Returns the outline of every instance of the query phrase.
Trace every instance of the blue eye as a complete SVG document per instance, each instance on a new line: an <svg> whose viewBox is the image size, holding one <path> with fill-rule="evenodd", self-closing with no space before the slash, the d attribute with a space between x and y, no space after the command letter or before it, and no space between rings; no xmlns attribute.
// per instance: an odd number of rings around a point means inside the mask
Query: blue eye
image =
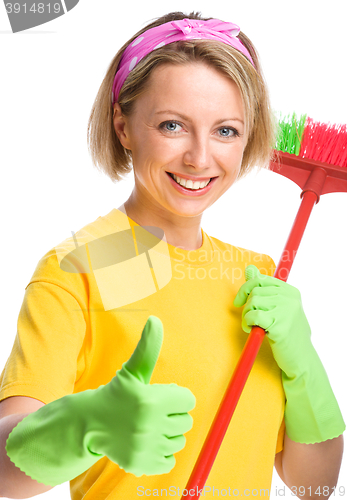
<svg viewBox="0 0 347 500"><path fill-rule="evenodd" d="M159 125L159 129L163 130L166 132L173 134L178 133L177 126L182 127L178 122L174 121L165 121ZM222 134L220 134L221 137L229 139L229 138L233 138L238 137L241 135L239 133L235 128L231 127L223 127L217 130L221 131L230 132L232 133Z"/></svg>
<svg viewBox="0 0 347 500"><path fill-rule="evenodd" d="M237 130L231 127L224 127L218 130L223 131L230 131L233 133L226 135L222 134L222 137L227 137L225 138L234 137L239 137L240 134L239 133Z"/></svg>
<svg viewBox="0 0 347 500"><path fill-rule="evenodd" d="M176 129L171 127L169 128L165 127L168 125L174 125L174 127L179 126L180 126L179 123L178 123L174 121L167 121L160 124L159 128L162 129L163 129L168 132L176 132Z"/></svg>

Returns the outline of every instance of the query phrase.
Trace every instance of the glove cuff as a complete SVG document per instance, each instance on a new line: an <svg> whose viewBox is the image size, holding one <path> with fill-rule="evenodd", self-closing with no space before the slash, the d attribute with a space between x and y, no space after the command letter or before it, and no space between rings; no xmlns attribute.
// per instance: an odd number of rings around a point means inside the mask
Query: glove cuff
<svg viewBox="0 0 347 500"><path fill-rule="evenodd" d="M7 439L5 449L11 461L22 471L33 479L48 486L55 486L75 478L96 463L103 455L92 453L85 444L85 425L81 416L75 409L91 397L94 390L88 390L81 393L67 395L44 406L27 416L14 427Z"/></svg>
<svg viewBox="0 0 347 500"><path fill-rule="evenodd" d="M319 357L314 348L310 355L310 360L308 368L300 376L290 378L282 371L282 377L283 385L287 400L284 415L287 434L292 441L307 444L313 444L335 438L342 434L346 428L339 406L332 389L327 375Z"/></svg>

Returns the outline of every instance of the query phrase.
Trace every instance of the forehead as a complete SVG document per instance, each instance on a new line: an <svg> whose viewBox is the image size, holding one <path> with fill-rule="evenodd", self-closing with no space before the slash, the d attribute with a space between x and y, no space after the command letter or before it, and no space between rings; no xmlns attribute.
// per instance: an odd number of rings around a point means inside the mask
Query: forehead
<svg viewBox="0 0 347 500"><path fill-rule="evenodd" d="M211 65L201 62L188 62L190 63L179 64L163 63L152 70L147 83L145 93L138 97L139 105L149 106L157 108L168 103L179 105L181 103L186 106L192 103L200 102L204 106L212 109L216 106L242 106L242 99L241 94L235 82L228 76Z"/></svg>
<svg viewBox="0 0 347 500"><path fill-rule="evenodd" d="M167 85L171 83L176 84L186 84L190 81L196 84L202 83L206 84L210 81L218 82L222 84L230 86L236 84L226 74L212 65L201 61L176 64L166 62L159 65L152 70L148 80L149 86L155 86L164 83ZM172 77L176 77L175 81ZM179 82L176 78L180 78Z"/></svg>

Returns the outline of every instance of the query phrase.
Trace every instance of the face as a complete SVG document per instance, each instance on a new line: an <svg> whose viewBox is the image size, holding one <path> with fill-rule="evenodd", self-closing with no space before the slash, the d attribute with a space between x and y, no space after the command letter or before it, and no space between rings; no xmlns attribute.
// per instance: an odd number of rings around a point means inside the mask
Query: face
<svg viewBox="0 0 347 500"><path fill-rule="evenodd" d="M193 217L201 214L230 188L239 174L244 150L247 142L243 104L241 95L235 83L215 69L202 63L191 63L183 65L164 64L155 69L150 77L148 90L136 100L134 111L130 117L122 117L119 105L115 106L114 124L116 132L123 146L132 151L135 186L135 202L162 215L175 214L179 217ZM180 177L180 182L187 181L186 188L178 184L172 175ZM208 182L208 186L195 190L196 186L203 186Z"/></svg>

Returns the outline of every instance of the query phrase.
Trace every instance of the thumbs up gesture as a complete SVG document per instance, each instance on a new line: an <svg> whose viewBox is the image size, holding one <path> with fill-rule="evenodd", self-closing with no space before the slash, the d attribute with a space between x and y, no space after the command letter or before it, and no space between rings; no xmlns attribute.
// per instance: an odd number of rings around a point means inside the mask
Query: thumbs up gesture
<svg viewBox="0 0 347 500"><path fill-rule="evenodd" d="M46 485L54 486L70 480L81 474L96 463L102 457L106 456L124 470L137 476L169 473L175 464L174 454L184 448L186 440L183 434L191 429L193 420L188 413L195 405L195 398L189 389L173 384L150 384L150 379L159 355L163 339L163 329L161 321L156 316L150 316L143 330L139 343L129 360L125 362L114 378L106 385L73 394L69 394L42 407L27 416L14 427L6 441L6 451L11 461L31 478Z"/></svg>
<svg viewBox="0 0 347 500"><path fill-rule="evenodd" d="M117 373L110 383L100 388L100 397L96 394L98 400L99 430L94 430L88 441L88 447L91 452L104 454L123 469L137 476L169 473L175 464L174 454L184 448L186 441L184 434L192 428L193 419L187 412L195 407L195 398L189 389L173 384L150 384L150 380L158 358L163 338L163 329L161 321L156 316L150 316L143 330L141 338L133 354Z"/></svg>

